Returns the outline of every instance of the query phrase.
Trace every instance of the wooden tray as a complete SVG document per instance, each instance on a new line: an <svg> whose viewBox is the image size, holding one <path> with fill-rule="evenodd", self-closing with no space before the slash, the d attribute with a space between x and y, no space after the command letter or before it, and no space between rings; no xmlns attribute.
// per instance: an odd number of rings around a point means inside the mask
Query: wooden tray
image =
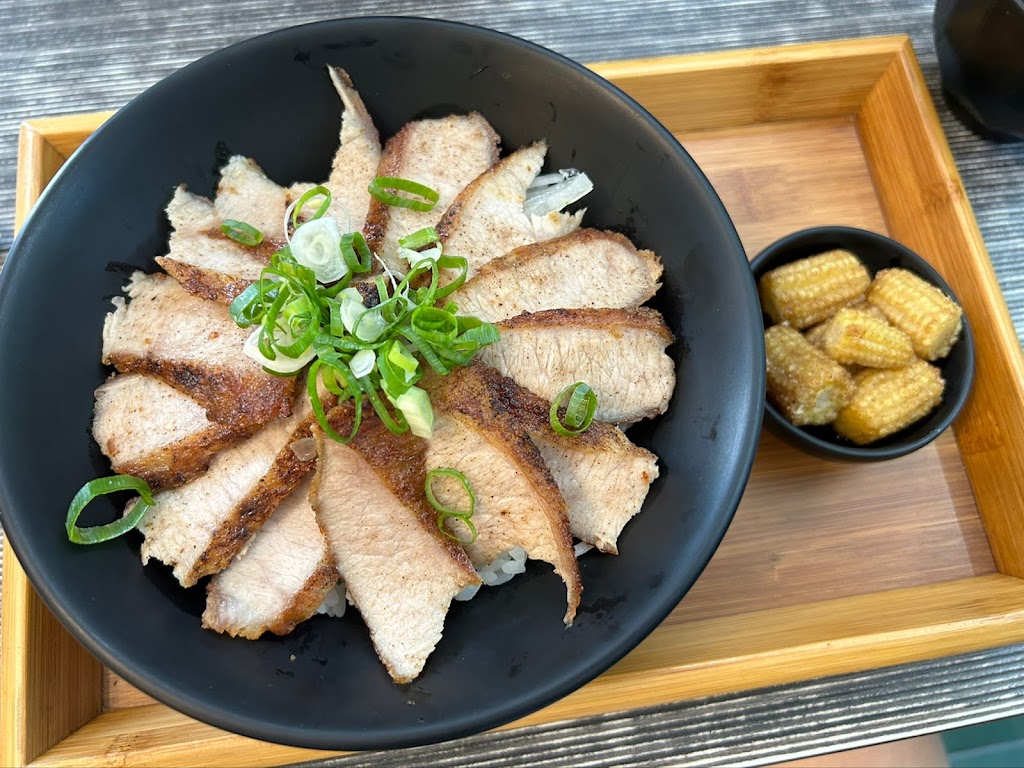
<svg viewBox="0 0 1024 768"><path fill-rule="evenodd" d="M638 99L681 139L721 194L750 256L779 236L815 224L844 224L885 232L929 258L960 295L977 338L977 376L972 398L952 432L912 456L876 465L831 464L810 458L764 435L750 484L729 533L700 581L661 627L615 667L577 692L509 727L559 720L982 649L1024 640L1024 458L1015 441L1024 431L1024 369L1020 346L908 39L893 37L602 64L592 67ZM310 759L328 754L265 744L205 726L152 701L107 671L68 636L36 597L9 548L4 551L0 765L272 765ZM33 120L22 127L18 187L19 223L60 164L108 115Z"/></svg>

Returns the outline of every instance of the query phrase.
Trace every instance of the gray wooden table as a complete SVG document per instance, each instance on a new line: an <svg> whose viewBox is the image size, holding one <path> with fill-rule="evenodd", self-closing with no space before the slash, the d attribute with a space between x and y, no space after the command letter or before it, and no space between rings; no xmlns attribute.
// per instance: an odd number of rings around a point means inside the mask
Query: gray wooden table
<svg viewBox="0 0 1024 768"><path fill-rule="evenodd" d="M622 0L618 2L587 0L375 0L272 2L257 0L0 0L0 265L11 246L18 123L26 118L116 109L156 81L193 60L230 43L285 26L341 16L393 14L439 17L481 25L523 37L582 62L587 62L887 34L908 34L912 39L1019 335L1024 334L1024 261L1017 257L1024 241L1024 225L1017 216L1024 185L1024 144L998 144L978 139L954 120L941 97L931 29L932 0ZM432 765L445 766L639 766L756 764L917 735L1024 711L1024 645L975 654L573 722L477 736L437 747L383 754L370 753L333 761L338 766Z"/></svg>

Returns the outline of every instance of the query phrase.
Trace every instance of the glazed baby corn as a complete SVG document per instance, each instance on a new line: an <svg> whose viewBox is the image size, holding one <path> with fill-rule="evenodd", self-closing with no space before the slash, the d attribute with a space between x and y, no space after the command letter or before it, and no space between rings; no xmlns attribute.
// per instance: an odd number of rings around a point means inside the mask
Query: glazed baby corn
<svg viewBox="0 0 1024 768"><path fill-rule="evenodd" d="M828 318L839 309L864 297L871 281L868 271L855 255L846 250L834 250L805 258L778 267L764 274L759 283L759 292L763 309L775 323L785 322L797 329L804 329Z"/></svg>
<svg viewBox="0 0 1024 768"><path fill-rule="evenodd" d="M767 393L769 398L790 422L797 426L828 424L851 399L854 387L853 379L845 369L810 343L795 329L787 325L776 325L766 329L765 338L767 369Z"/></svg>
<svg viewBox="0 0 1024 768"><path fill-rule="evenodd" d="M935 360L946 356L961 333L962 327L962 312L959 306L940 290L907 269L894 268L881 270L876 274L868 294L868 301L882 311L893 325L902 330L911 338L916 355L926 360Z"/></svg>
<svg viewBox="0 0 1024 768"><path fill-rule="evenodd" d="M818 346L831 358L842 364L878 368L894 368L906 366L916 359L910 336L889 324L887 320L878 318L873 312L857 308L842 308L825 323Z"/></svg>
<svg viewBox="0 0 1024 768"><path fill-rule="evenodd" d="M866 444L895 433L922 418L940 403L945 383L938 368L918 359L909 366L892 369L864 370L856 376L856 389L850 403L840 410L833 424L834 430L859 445Z"/></svg>

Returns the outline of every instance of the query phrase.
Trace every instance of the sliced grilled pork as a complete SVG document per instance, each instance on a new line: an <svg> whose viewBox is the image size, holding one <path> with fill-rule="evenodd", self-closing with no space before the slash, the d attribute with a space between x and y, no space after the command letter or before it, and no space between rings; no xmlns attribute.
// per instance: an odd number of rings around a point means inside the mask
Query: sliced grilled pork
<svg viewBox="0 0 1024 768"><path fill-rule="evenodd" d="M347 73L342 68L328 67L332 82L341 99L343 108L340 135L340 145L334 157L330 177L324 184L332 193L332 204L326 215L335 216L343 232L363 229L371 197L366 189L374 177L381 157L381 145L378 132L360 96ZM297 199L316 184L297 183L288 190L288 203Z"/></svg>
<svg viewBox="0 0 1024 768"><path fill-rule="evenodd" d="M155 260L190 292L200 297L228 303L252 282L259 278L261 271L280 244L267 239L259 247L248 247L231 240L219 229L223 221L211 200L189 192L185 186L180 185L165 210L173 230L170 236L167 255L159 257Z"/></svg>
<svg viewBox="0 0 1024 768"><path fill-rule="evenodd" d="M287 205L287 195L286 190L270 180L256 162L249 158L236 155L231 157L222 169L214 205L218 219L217 226L227 219L243 222L259 230L267 240L284 241L284 216Z"/></svg>
<svg viewBox="0 0 1024 768"><path fill-rule="evenodd" d="M453 296L462 313L490 322L498 322L522 313L561 308L626 308L639 306L652 297L660 286L662 267L660 260L651 250L639 250L626 238L619 234L591 229L580 229L568 235L517 248L484 264Z"/></svg>
<svg viewBox="0 0 1024 768"><path fill-rule="evenodd" d="M540 172L547 150L546 142L540 141L515 152L482 174L463 190L445 212L436 229L446 251L467 258L469 264L468 277L472 277L484 264L516 248L566 234L578 228L583 215L582 210L572 214L554 212L541 216L527 215L523 209L527 188Z"/></svg>
<svg viewBox="0 0 1024 768"><path fill-rule="evenodd" d="M397 254L397 239L423 228L436 225L444 212L466 186L497 161L499 137L481 115L473 113L467 116L449 116L445 118L415 121L407 124L386 143L376 176L405 178L427 186L438 192L439 200L430 212L422 212L384 204L371 198L364 231L370 249L379 256L390 269L406 273L410 265Z"/></svg>
<svg viewBox="0 0 1024 768"><path fill-rule="evenodd" d="M211 580L207 590L207 605L202 617L204 627L234 636L256 639L266 632L283 635L292 631L296 625L312 616L339 579L333 560L308 499L310 475L305 480L281 504L253 538L247 549Z"/></svg>
<svg viewBox="0 0 1024 768"><path fill-rule="evenodd" d="M277 416L289 414L295 385L295 377L281 378L264 372L258 363L243 354L243 344L251 331L239 327L230 319L226 306L192 296L170 277L162 274L144 275L136 272L126 290L131 301L127 303L120 297L113 299L116 309L106 317L103 332L103 363L114 365L120 372L137 372L157 376L202 404L211 419L242 429L264 424Z"/></svg>
<svg viewBox="0 0 1024 768"><path fill-rule="evenodd" d="M310 499L331 548L348 594L365 621L378 654L394 681L402 683L416 679L441 636L450 601L465 587L480 581L461 548L438 531L435 514L424 499L426 443L412 434L394 435L375 417L364 418L358 434L345 446L326 437L319 428L314 428L319 458ZM342 434L350 433L353 411L351 403L335 409L330 416L331 425Z"/></svg>
<svg viewBox="0 0 1024 768"><path fill-rule="evenodd" d="M581 381L591 385L598 398L596 419L618 424L629 423L664 413L675 386L674 364L664 351L673 338L661 315L653 310L641 307L636 309L560 309L522 314L497 324L501 337L499 341L480 350L479 359L550 402L568 385Z"/></svg>
<svg viewBox="0 0 1024 768"><path fill-rule="evenodd" d="M635 445L616 426L595 420L581 435L563 436L551 429L549 421L550 403L487 366L475 362L449 375L441 384L446 390L446 397L487 402L491 412L508 421L511 429L528 434L539 450L566 503L570 529L575 537L609 553L617 553L617 538L628 521L639 512L651 484L659 475L656 455Z"/></svg>
<svg viewBox="0 0 1024 768"><path fill-rule="evenodd" d="M156 261L188 292L200 298L228 304L248 287L255 279L243 278L227 273L200 267L178 261L170 257L157 257Z"/></svg>
<svg viewBox="0 0 1024 768"><path fill-rule="evenodd" d="M633 444L616 426L595 420L583 435L568 437L559 435L549 428L531 433L531 437L556 481L568 507L572 534L606 553L618 554L617 539L624 527L641 509L651 484L659 475L657 456Z"/></svg>
<svg viewBox="0 0 1024 768"><path fill-rule="evenodd" d="M314 466L313 459L302 461L289 444L308 436L313 419L307 400L300 398L301 406L289 417L275 420L249 439L214 456L206 473L184 485L155 495L155 505L142 519L138 527L144 536L141 554L144 565L152 558L172 566L174 575L183 586L193 586L201 577L222 572L286 497L291 494Z"/></svg>
<svg viewBox="0 0 1024 768"><path fill-rule="evenodd" d="M476 540L464 546L473 564L480 568L517 546L523 547L529 558L550 563L567 586L567 606L564 621L567 625L573 622L582 589L569 526L567 505L539 451L527 435L515 413L503 407L501 394L492 390L488 380L471 374L468 369L458 369L443 379L431 376L424 384L430 388L435 417L434 430L427 454L427 468L452 467L465 475L476 497L476 508L472 521L478 533ZM464 490L440 479L434 483L435 493L441 502L455 508L465 507Z"/></svg>
<svg viewBox="0 0 1024 768"><path fill-rule="evenodd" d="M157 378L138 374L115 375L95 391L93 434L103 453L110 459L115 473L135 475L147 481L155 491L180 485L205 471L212 455L221 449L247 436L250 431L212 421L199 403Z"/></svg>

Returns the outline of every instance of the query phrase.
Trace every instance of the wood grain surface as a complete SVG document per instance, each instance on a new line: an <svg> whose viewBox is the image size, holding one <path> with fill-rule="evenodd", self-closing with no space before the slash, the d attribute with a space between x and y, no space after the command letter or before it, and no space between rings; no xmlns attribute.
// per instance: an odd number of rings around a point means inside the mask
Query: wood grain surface
<svg viewBox="0 0 1024 768"><path fill-rule="evenodd" d="M956 290L970 300L968 311L997 321L976 331L987 338L978 372L1003 381L983 389L965 423L939 440L911 456L880 464L834 464L809 458L767 433L762 437L753 475L730 532L699 582L666 622L612 670L560 702L513 725L547 722L985 648L1024 639L1024 581L1015 578L1016 550L990 547L985 535L1000 536L1017 521L1024 504L986 484L985 465L1020 471L1012 442L971 440L984 432L988 413L1010 408L1012 419L1024 419L1019 346L1004 333L1008 320L988 277L991 271L943 145L906 40L889 38L656 61L627 62L595 67L634 94L678 135L708 175L734 219L748 255L791 230L826 222L939 239L956 234L963 246ZM267 765L304 759L320 754L259 744L200 724L151 701L106 672L101 683L80 654L47 675L49 659L73 653L71 642L45 611L18 568L11 568L4 577L4 675L14 675L36 706L5 702L0 726L17 737L0 755L4 763L51 765ZM34 195L64 151L102 119L46 125L26 151L24 195ZM716 95L681 109L672 106L671 94L693 96L707 77L716 82ZM766 88L771 97L752 110L742 105ZM61 714L52 727L41 722L42 712ZM106 711L92 718L98 700ZM47 143L47 132L63 138Z"/></svg>

